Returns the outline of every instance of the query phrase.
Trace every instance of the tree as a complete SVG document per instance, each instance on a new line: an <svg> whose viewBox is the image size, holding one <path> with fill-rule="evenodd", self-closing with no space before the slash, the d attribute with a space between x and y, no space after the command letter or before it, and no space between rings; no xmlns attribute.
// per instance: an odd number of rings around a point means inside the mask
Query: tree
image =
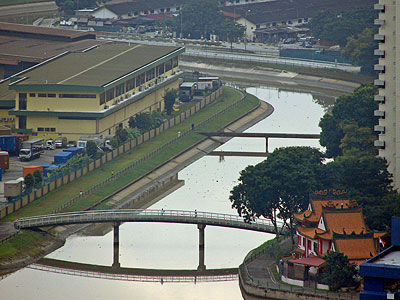
<svg viewBox="0 0 400 300"><path fill-rule="evenodd" d="M374 116L374 110L378 109L378 105L376 101L374 101L374 96L377 92L377 87L371 84L364 84L359 87L350 95L346 95L339 97L333 107L331 112L326 113L321 119L319 125L321 128L321 133L320 144L326 147L326 155L329 157L335 157L341 155L342 151L340 147L343 138L345 134L344 127L349 124L354 124L360 127L366 127L372 130L377 123L377 117Z"/></svg>
<svg viewBox="0 0 400 300"><path fill-rule="evenodd" d="M167 115L170 115L177 96L177 94L176 90L168 90L164 96L163 99L164 97L165 108L167 112Z"/></svg>
<svg viewBox="0 0 400 300"><path fill-rule="evenodd" d="M204 0L200 1L192 0L187 0L182 9L177 17L173 19L167 19L164 23L164 25L169 27L180 36L198 39L203 37L207 39L211 33L219 36L223 39L234 39L243 36L243 32L242 27L231 21L226 20L224 16L220 12L218 0Z"/></svg>
<svg viewBox="0 0 400 300"><path fill-rule="evenodd" d="M239 184L232 189L230 199L232 203L232 207L237 209L239 216L243 216L245 221L251 221L260 216L270 219L274 226L276 234L279 235L278 226L278 219L281 219L292 231L293 227L293 214L305 209L309 201L309 194L314 190L320 188L319 179L321 177L323 164L323 154L316 149L309 147L288 147L277 149L264 161L254 166L249 166L240 173Z"/></svg>
<svg viewBox="0 0 400 300"><path fill-rule="evenodd" d="M119 128L116 130L116 134L115 136L118 140L119 144L121 144L127 141L129 134L127 130L128 129L123 128Z"/></svg>
<svg viewBox="0 0 400 300"><path fill-rule="evenodd" d="M352 64L361 66L361 71L365 73L374 74L374 66L378 61L377 57L374 55L374 51L377 47L378 42L374 40L374 35L378 30L375 28L365 28L357 37L353 36L349 37L347 43L345 47L342 51L343 56L349 58Z"/></svg>
<svg viewBox="0 0 400 300"><path fill-rule="evenodd" d="M149 130L152 126L152 119L151 114L147 112L137 114L135 117L131 117L129 121L129 124L130 128L137 128L143 132Z"/></svg>
<svg viewBox="0 0 400 300"><path fill-rule="evenodd" d="M86 152L88 156L92 159L96 159L97 158L98 150L99 150L95 142L90 140L88 140L86 146Z"/></svg>
<svg viewBox="0 0 400 300"><path fill-rule="evenodd" d="M357 273L356 266L354 263L350 263L347 257L343 254L339 252L332 251L324 256L325 262L321 267L322 272L319 277L319 282L329 285L329 289L332 291L338 291L342 287L354 286L355 282L354 277Z"/></svg>
<svg viewBox="0 0 400 300"><path fill-rule="evenodd" d="M27 190L32 189L35 183L35 181L34 176L30 173L28 173L24 178L24 182Z"/></svg>
<svg viewBox="0 0 400 300"><path fill-rule="evenodd" d="M39 186L42 183L43 179L42 172L39 170L35 170L33 174L34 180L34 184L35 186Z"/></svg>
<svg viewBox="0 0 400 300"><path fill-rule="evenodd" d="M371 155L378 155L377 150L373 143L376 138L376 136L369 127L359 127L354 124L349 124L343 126L344 137L342 138L340 146L339 146L344 156L345 155L351 155L355 153L360 156Z"/></svg>
<svg viewBox="0 0 400 300"><path fill-rule="evenodd" d="M322 11L313 16L311 20L311 29L312 33L316 38L334 42L342 46L345 46L348 38L355 36L362 32L366 28L372 28L374 25L374 20L376 17L376 13L374 10L372 5L369 6L342 11L328 10Z"/></svg>

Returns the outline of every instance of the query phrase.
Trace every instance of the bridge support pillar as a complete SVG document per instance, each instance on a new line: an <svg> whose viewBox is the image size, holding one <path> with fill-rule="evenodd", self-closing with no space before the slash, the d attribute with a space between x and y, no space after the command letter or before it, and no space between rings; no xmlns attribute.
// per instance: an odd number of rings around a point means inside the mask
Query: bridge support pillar
<svg viewBox="0 0 400 300"><path fill-rule="evenodd" d="M206 270L206 267L204 263L205 259L204 260L205 254L205 237L204 239L205 234L204 232L206 225L204 224L198 224L199 234L199 264L197 269L200 271L202 271Z"/></svg>
<svg viewBox="0 0 400 300"><path fill-rule="evenodd" d="M118 268L120 267L119 256L119 228L120 224L119 222L115 222L113 226L113 234L114 238L113 245L113 262L112 267L114 268Z"/></svg>
<svg viewBox="0 0 400 300"><path fill-rule="evenodd" d="M265 153L268 153L268 137L265 138L266 148Z"/></svg>

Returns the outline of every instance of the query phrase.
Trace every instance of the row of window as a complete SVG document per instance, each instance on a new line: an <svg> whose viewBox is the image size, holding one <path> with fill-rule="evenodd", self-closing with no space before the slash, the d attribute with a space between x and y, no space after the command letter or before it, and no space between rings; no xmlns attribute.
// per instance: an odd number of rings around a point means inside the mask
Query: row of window
<svg viewBox="0 0 400 300"><path fill-rule="evenodd" d="M123 94L128 92L141 85L165 73L178 66L178 57L175 57L163 64L161 64L147 71L140 74L135 77L124 82L115 87L108 90L101 94L100 95L100 105L101 105Z"/></svg>
<svg viewBox="0 0 400 300"><path fill-rule="evenodd" d="M55 132L56 130L56 128L48 128L38 127L37 130L39 132Z"/></svg>
<svg viewBox="0 0 400 300"><path fill-rule="evenodd" d="M289 21L285 22L287 21L278 22L278 23L275 22L262 25L261 24L257 24L256 27L258 29L270 27L275 27L277 25L292 25L294 21L290 20ZM299 18L297 21L298 24L305 23L306 23L310 20L307 18L303 18L305 19Z"/></svg>
<svg viewBox="0 0 400 300"><path fill-rule="evenodd" d="M96 95L94 94L59 94L58 97L61 98L96 98ZM58 96L54 93L39 93L38 92L37 97L42 98L55 98ZM32 97L36 97L36 93L30 93L29 96Z"/></svg>
<svg viewBox="0 0 400 300"><path fill-rule="evenodd" d="M169 8L161 8L157 11L153 10L140 11L136 11L129 13L128 12L128 16L137 16L142 14L146 15L147 14L153 14L157 12L158 13L170 12L171 10L171 8L167 7ZM180 7L176 7L175 10L178 11L180 10Z"/></svg>

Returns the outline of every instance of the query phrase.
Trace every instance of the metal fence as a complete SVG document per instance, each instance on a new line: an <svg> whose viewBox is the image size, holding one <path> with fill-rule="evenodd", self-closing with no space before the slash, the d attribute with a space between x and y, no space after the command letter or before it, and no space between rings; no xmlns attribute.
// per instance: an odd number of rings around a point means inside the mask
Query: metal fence
<svg viewBox="0 0 400 300"><path fill-rule="evenodd" d="M316 61L312 60L300 59L295 59L275 58L253 55L244 55L234 54L220 53L210 52L212 53L203 52L187 51L181 55L183 56L198 57L210 59L214 59L223 60L230 62L248 62L260 64L261 63L266 64L283 65L295 67L300 67L330 69L337 69L352 72L359 72L360 68L348 64L344 64L327 62Z"/></svg>

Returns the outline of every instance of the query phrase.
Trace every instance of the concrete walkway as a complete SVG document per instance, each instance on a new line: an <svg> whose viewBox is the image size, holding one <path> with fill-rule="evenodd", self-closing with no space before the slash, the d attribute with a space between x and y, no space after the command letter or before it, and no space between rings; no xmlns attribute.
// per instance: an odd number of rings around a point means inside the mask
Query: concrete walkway
<svg viewBox="0 0 400 300"><path fill-rule="evenodd" d="M245 263L249 274L252 278L255 283L259 286L267 286L272 283L277 283L270 270L270 267L276 263L275 259L273 258L272 254L268 253L262 253L253 260L251 262ZM291 238L284 240L280 243L281 253L289 253L292 248Z"/></svg>

